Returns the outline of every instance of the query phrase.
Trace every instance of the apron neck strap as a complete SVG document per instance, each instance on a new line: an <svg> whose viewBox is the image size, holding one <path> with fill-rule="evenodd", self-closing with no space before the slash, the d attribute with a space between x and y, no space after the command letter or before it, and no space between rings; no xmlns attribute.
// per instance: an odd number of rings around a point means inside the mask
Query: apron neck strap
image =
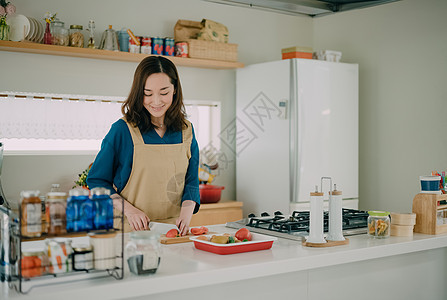
<svg viewBox="0 0 447 300"><path fill-rule="evenodd" d="M140 131L138 127L132 125L123 117L122 119L125 121L129 129L134 145L144 144L144 141Z"/></svg>

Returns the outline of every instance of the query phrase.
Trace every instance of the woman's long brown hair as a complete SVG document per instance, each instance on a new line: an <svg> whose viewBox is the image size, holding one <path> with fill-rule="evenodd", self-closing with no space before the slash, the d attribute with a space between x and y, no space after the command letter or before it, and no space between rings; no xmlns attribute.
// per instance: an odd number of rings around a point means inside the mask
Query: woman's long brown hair
<svg viewBox="0 0 447 300"><path fill-rule="evenodd" d="M121 107L121 110L127 121L136 126L144 133L155 127L152 123L150 114L143 105L144 97L144 88L148 77L153 74L158 73L163 73L167 75L174 86L174 92L172 104L167 111L165 116L164 123L169 129L176 131L181 131L186 125L186 115L183 100L182 90L177 70L175 66L169 59L158 56L150 56L143 59L137 67L135 72L132 86L128 97Z"/></svg>

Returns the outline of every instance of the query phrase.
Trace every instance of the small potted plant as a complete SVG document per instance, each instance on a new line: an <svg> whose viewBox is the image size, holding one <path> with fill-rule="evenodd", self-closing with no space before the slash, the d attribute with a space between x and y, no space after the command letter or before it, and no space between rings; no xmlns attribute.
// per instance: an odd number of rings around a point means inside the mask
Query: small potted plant
<svg viewBox="0 0 447 300"><path fill-rule="evenodd" d="M86 180L87 180L87 177L92 165L92 162L88 167L87 169L83 170L81 174L78 174L78 176L79 176L77 181L75 181L75 186L74 184L73 188L80 187L84 188L85 189L89 190Z"/></svg>

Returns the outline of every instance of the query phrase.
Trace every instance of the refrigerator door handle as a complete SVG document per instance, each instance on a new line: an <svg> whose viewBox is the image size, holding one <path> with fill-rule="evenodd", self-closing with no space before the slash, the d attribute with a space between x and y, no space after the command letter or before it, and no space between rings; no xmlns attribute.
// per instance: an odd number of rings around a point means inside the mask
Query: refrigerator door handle
<svg viewBox="0 0 447 300"><path fill-rule="evenodd" d="M299 173L301 160L300 156L299 145L298 139L299 140L298 124L299 120L298 95L298 68L296 60L291 59L290 68L290 81L291 79L290 86L291 89L290 92L291 97L290 102L290 120L289 124L290 128L289 132L290 150L289 154L290 156L290 185L291 189L290 198L290 202L297 202L299 193Z"/></svg>

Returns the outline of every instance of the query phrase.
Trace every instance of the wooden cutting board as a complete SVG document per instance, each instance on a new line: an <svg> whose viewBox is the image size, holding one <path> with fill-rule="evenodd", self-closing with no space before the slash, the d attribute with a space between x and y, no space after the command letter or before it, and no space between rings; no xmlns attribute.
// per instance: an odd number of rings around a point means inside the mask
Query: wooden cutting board
<svg viewBox="0 0 447 300"><path fill-rule="evenodd" d="M165 244L173 244L180 243L191 242L193 241L188 238L192 237L197 235L189 234L179 237L174 237L170 238L163 234L160 238L160 243ZM214 232L209 232L206 234L217 234Z"/></svg>

